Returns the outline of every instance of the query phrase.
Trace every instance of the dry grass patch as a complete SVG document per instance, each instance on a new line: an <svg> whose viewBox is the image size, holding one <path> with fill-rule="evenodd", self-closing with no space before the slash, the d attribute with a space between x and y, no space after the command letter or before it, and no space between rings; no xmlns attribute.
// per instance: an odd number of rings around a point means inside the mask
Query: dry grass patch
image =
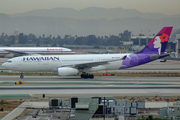
<svg viewBox="0 0 180 120"><path fill-rule="evenodd" d="M8 101L5 99L1 99L0 102L0 108L4 110L2 111L0 111L0 117L4 117L5 116L10 112L20 105L23 101L22 102L18 101Z"/></svg>

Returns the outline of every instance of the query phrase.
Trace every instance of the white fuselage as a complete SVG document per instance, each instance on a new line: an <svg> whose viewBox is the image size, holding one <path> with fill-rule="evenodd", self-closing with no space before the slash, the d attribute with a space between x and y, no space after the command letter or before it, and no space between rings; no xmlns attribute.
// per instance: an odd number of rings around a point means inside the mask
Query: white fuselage
<svg viewBox="0 0 180 120"><path fill-rule="evenodd" d="M9 69L18 71L23 72L57 72L58 68L61 67L72 65L80 64L84 63L88 63L102 61L118 60L116 61L110 62L106 64L102 65L99 65L95 67L86 68L89 72L103 70L118 70L122 65L122 60L120 60L123 56L127 55L128 56L130 54L94 54L90 55L68 55L64 56L60 55L53 55L35 56L26 56L18 57L10 59L5 63L2 65ZM80 72L82 71L80 70L79 70Z"/></svg>

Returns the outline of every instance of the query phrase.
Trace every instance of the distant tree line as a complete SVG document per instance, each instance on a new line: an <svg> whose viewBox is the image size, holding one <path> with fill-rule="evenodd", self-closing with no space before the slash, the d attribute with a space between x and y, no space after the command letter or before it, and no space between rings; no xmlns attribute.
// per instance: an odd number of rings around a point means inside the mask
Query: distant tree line
<svg viewBox="0 0 180 120"><path fill-rule="evenodd" d="M62 38L62 37L58 35L57 37L52 37L52 35L46 36L43 34L42 36L38 36L38 37L33 34L26 35L22 33L16 36L15 35L11 35L9 36L2 33L0 39L0 45L3 46L9 46L17 44L34 44L37 46L45 45L49 44L55 47L55 46L72 45L79 45L102 46L118 46L122 45L122 42L125 41L129 41L131 34L131 32L127 30L126 29L123 33L119 33L119 35L101 36L90 35L86 36L80 36L74 35L76 36L66 35Z"/></svg>

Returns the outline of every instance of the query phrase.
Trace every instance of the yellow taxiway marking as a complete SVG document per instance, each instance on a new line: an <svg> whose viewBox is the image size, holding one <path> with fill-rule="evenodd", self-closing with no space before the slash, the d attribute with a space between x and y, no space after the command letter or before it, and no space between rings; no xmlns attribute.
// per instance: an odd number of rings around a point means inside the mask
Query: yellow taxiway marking
<svg viewBox="0 0 180 120"><path fill-rule="evenodd" d="M32 97L36 96L34 94L30 94L31 98Z"/></svg>

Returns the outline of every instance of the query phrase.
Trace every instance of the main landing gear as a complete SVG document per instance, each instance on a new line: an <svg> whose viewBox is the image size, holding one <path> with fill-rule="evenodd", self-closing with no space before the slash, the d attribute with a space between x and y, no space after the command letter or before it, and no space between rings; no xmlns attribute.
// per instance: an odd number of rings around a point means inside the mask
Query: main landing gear
<svg viewBox="0 0 180 120"><path fill-rule="evenodd" d="M20 78L23 79L24 77L23 73L20 73Z"/></svg>
<svg viewBox="0 0 180 120"><path fill-rule="evenodd" d="M88 78L93 79L94 77L94 75L88 74L81 74L81 78L87 79Z"/></svg>

